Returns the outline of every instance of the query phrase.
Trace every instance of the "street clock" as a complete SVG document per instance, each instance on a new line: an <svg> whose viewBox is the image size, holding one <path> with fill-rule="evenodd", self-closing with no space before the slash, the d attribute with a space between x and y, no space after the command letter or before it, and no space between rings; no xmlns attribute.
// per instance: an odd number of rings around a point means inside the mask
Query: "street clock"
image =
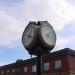
<svg viewBox="0 0 75 75"><path fill-rule="evenodd" d="M45 54L49 52L50 50L54 48L56 41L56 35L54 31L52 26L46 21L38 21L37 23L35 22L30 22L25 29L23 33L22 40L22 42L24 46L27 50L29 53L29 54L36 55L37 55L37 53L39 50L41 54Z"/></svg>
<svg viewBox="0 0 75 75"><path fill-rule="evenodd" d="M30 22L25 29L22 36L22 42L25 48L28 50L32 48L36 41L37 35L37 28L35 24L37 23L34 22Z"/></svg>
<svg viewBox="0 0 75 75"><path fill-rule="evenodd" d="M55 31L54 31L52 26L46 21L40 22L40 24L41 24L38 31L39 33L39 37L45 47L49 48L49 50L53 48L55 46L56 40L56 36Z"/></svg>

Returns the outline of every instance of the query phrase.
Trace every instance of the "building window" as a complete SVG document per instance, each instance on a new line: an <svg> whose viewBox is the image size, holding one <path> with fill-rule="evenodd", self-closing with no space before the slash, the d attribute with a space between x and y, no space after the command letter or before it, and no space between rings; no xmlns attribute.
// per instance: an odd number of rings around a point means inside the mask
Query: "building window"
<svg viewBox="0 0 75 75"><path fill-rule="evenodd" d="M57 69L61 68L61 60L57 60L56 62L55 60L55 69Z"/></svg>
<svg viewBox="0 0 75 75"><path fill-rule="evenodd" d="M20 69L18 67L17 72L20 72Z"/></svg>
<svg viewBox="0 0 75 75"><path fill-rule="evenodd" d="M24 67L24 72L27 72L27 67Z"/></svg>
<svg viewBox="0 0 75 75"><path fill-rule="evenodd" d="M2 71L1 74L2 75L4 74L4 71Z"/></svg>
<svg viewBox="0 0 75 75"><path fill-rule="evenodd" d="M12 72L15 72L15 69L12 69Z"/></svg>
<svg viewBox="0 0 75 75"><path fill-rule="evenodd" d="M44 63L44 70L49 70L49 63Z"/></svg>
<svg viewBox="0 0 75 75"><path fill-rule="evenodd" d="M32 68L32 72L36 72L36 65L33 65Z"/></svg>
<svg viewBox="0 0 75 75"><path fill-rule="evenodd" d="M9 71L10 70L7 70L7 74Z"/></svg>

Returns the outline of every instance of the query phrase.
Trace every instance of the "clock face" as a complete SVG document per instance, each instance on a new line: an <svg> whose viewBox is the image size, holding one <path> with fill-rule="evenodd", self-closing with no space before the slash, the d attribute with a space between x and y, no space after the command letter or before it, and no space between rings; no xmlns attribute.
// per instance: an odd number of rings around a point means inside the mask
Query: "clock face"
<svg viewBox="0 0 75 75"><path fill-rule="evenodd" d="M25 29L24 34L23 32L22 42L25 47L29 46L33 41L33 40L35 36L35 29L33 25L28 25Z"/></svg>
<svg viewBox="0 0 75 75"><path fill-rule="evenodd" d="M53 26L47 25L42 25L40 28L41 36L44 43L50 46L54 46L56 42L56 36L54 31L52 27Z"/></svg>

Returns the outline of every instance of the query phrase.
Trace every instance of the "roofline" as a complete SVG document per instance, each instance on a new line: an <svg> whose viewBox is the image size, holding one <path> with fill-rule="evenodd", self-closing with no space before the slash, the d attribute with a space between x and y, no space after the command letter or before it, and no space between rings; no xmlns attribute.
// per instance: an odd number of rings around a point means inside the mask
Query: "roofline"
<svg viewBox="0 0 75 75"><path fill-rule="evenodd" d="M45 55L43 56L49 56L53 57L58 56L64 54L68 54L75 55L75 51L71 49L67 48L66 48L53 52L49 53L51 54ZM10 69L10 66L17 67L15 66L19 66L25 64L31 63L36 61L36 57L33 58L24 60L22 61L24 62L16 63L17 62L9 64L1 66L0 67L1 68L6 68L7 65Z"/></svg>

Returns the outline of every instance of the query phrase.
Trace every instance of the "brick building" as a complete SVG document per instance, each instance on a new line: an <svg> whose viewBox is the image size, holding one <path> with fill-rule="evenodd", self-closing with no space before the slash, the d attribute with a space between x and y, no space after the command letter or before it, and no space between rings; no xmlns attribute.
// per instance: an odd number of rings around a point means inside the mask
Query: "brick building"
<svg viewBox="0 0 75 75"><path fill-rule="evenodd" d="M51 54L43 56L42 59L43 60L42 63L42 75L75 75L75 51L68 48L67 48L54 52L51 53ZM22 60L18 60L14 63L6 65L0 67L0 75L36 75L36 58L30 58L32 59Z"/></svg>

